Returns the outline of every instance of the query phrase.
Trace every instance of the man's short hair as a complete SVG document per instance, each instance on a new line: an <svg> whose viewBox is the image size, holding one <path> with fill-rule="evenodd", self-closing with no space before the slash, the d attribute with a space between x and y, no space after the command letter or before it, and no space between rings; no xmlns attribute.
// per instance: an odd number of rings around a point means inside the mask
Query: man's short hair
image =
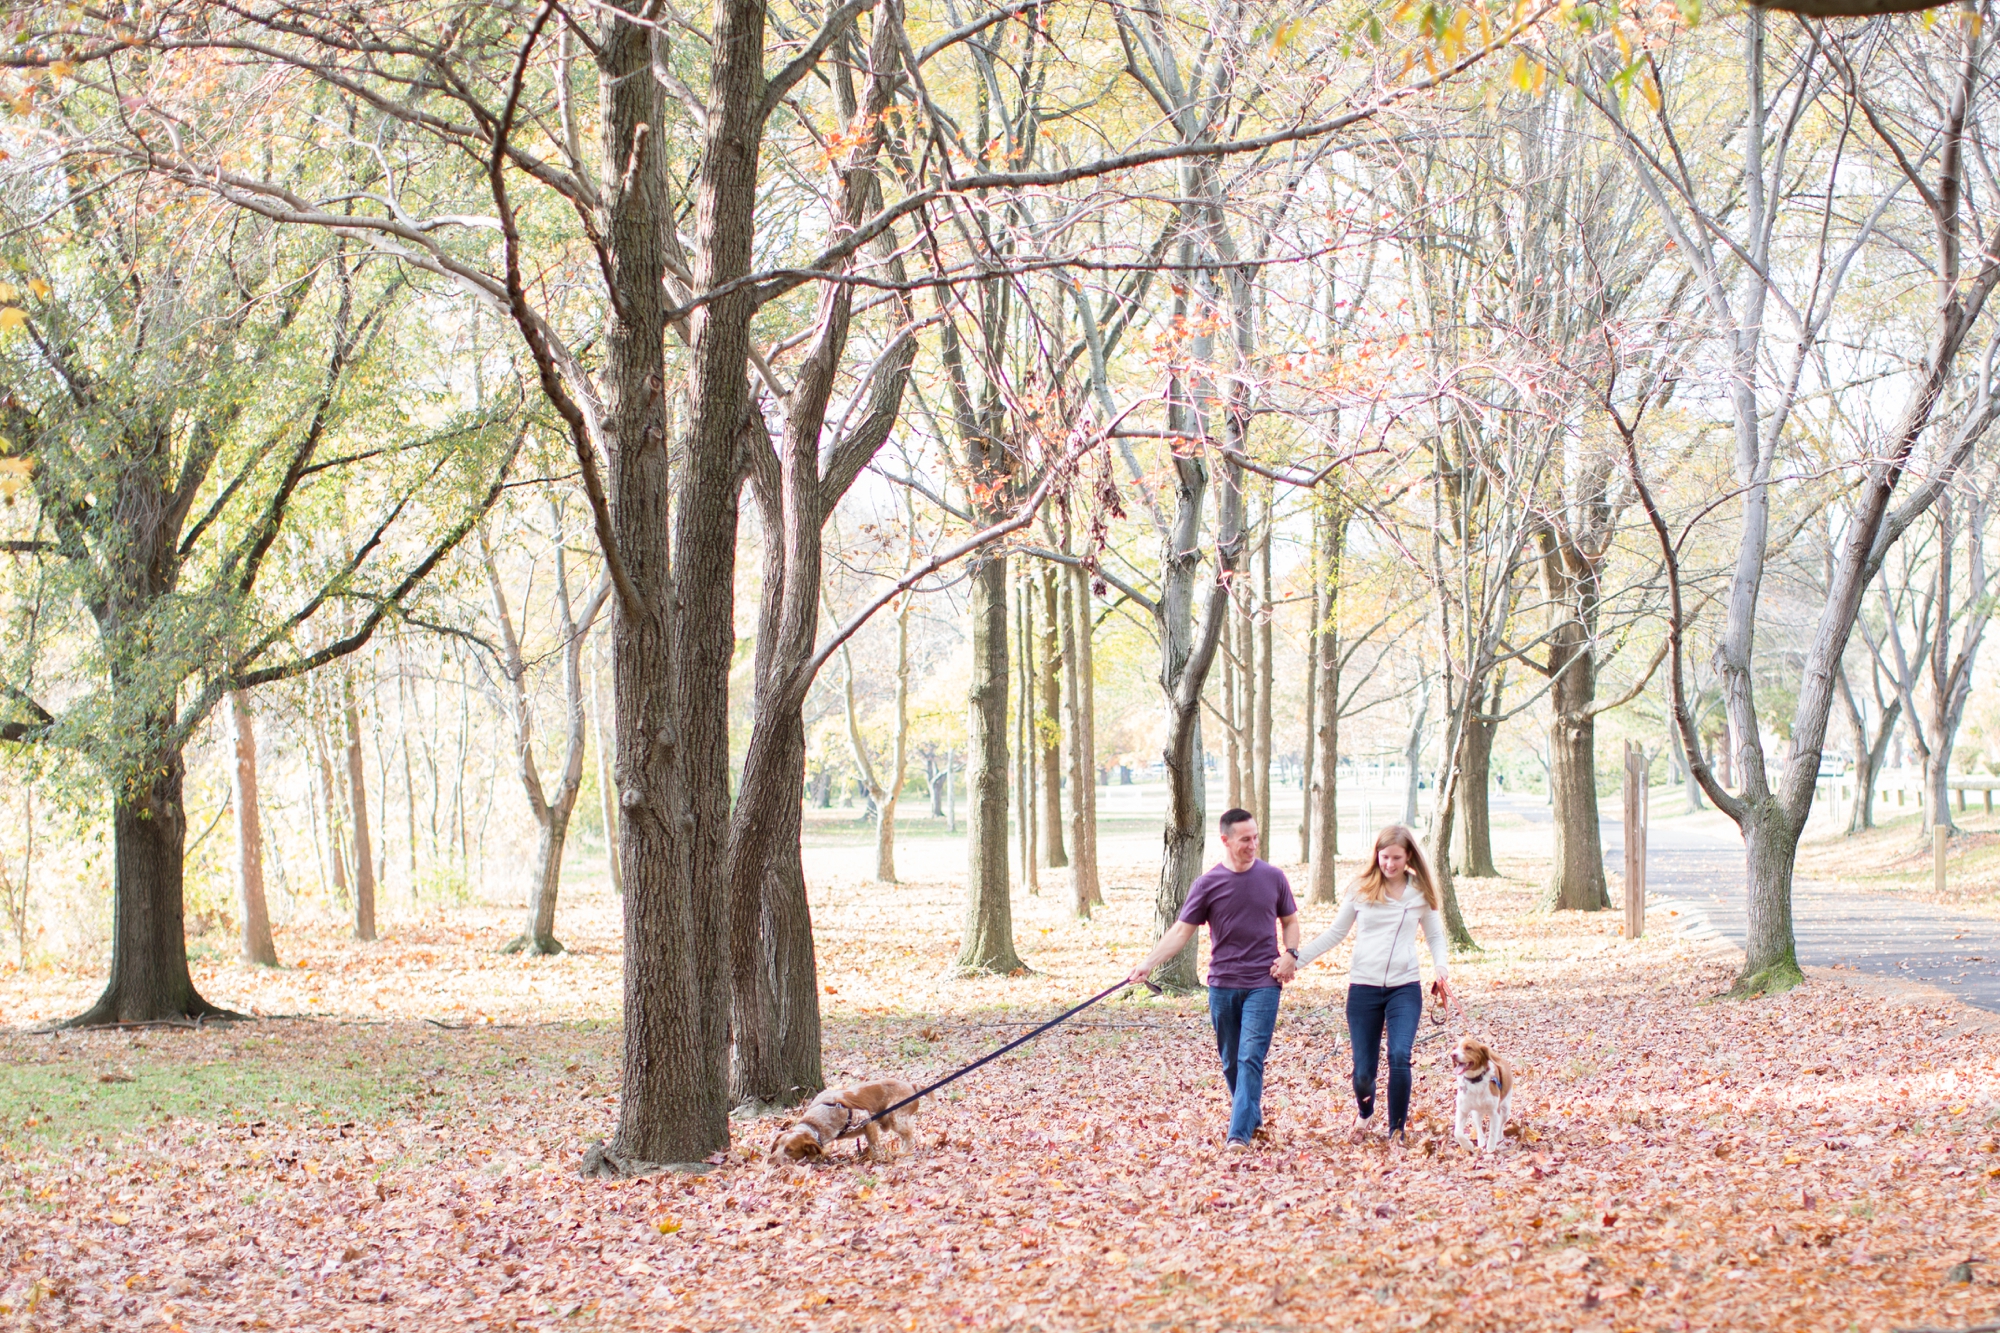
<svg viewBox="0 0 2000 1333"><path fill-rule="evenodd" d="M1242 822L1254 820L1252 812L1242 808L1230 808L1221 815L1219 823L1220 832L1226 838L1234 826Z"/></svg>

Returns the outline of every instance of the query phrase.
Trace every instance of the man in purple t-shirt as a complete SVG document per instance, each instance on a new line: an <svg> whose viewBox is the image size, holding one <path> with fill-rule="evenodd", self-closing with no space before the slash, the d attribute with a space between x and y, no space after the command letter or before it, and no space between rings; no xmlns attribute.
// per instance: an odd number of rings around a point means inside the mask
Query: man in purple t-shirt
<svg viewBox="0 0 2000 1333"><path fill-rule="evenodd" d="M1152 971L1187 945L1203 923L1210 929L1208 995L1212 1024L1232 1104L1226 1147L1245 1151L1262 1123L1261 1100L1265 1060L1274 1029L1282 984L1295 974L1300 936L1297 908L1285 875L1256 856L1259 832L1250 812L1232 807L1219 820L1225 859L1194 881L1176 922L1128 978L1134 984L1144 983ZM1281 928L1285 957L1280 958L1278 936Z"/></svg>

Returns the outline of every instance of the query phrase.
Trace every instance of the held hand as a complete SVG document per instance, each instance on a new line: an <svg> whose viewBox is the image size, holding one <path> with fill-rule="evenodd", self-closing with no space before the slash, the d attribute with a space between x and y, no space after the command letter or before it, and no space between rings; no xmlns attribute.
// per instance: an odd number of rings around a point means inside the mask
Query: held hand
<svg viewBox="0 0 2000 1333"><path fill-rule="evenodd" d="M1270 969L1270 975L1281 983L1288 983L1294 979L1298 970L1298 963L1287 954L1281 953Z"/></svg>

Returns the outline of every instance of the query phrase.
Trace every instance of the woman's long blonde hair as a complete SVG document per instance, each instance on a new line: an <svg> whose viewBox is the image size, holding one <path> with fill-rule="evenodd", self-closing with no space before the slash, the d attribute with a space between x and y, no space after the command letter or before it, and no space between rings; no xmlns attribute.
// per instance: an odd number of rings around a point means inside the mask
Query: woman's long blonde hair
<svg viewBox="0 0 2000 1333"><path fill-rule="evenodd" d="M1379 852L1388 846L1400 844L1407 854L1407 877L1416 883L1425 902L1433 910L1441 910L1441 896L1434 876L1419 843L1407 827L1392 824L1381 829L1375 838L1368 864L1350 884L1350 892L1363 903L1380 904L1388 901L1385 879L1380 867Z"/></svg>

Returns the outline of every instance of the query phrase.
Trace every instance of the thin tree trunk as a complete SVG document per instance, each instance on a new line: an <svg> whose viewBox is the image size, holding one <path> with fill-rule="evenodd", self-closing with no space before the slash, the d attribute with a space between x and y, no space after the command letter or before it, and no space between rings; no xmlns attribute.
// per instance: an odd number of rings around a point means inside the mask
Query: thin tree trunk
<svg viewBox="0 0 2000 1333"><path fill-rule="evenodd" d="M1310 623L1307 637L1305 683L1305 713L1300 778L1302 809L1299 830L1299 860L1312 871L1313 828L1317 818L1318 787L1316 781L1317 718L1319 669L1318 654L1320 628L1327 612L1325 591L1322 585L1320 545L1324 517L1315 495L1311 509L1310 557Z"/></svg>
<svg viewBox="0 0 2000 1333"><path fill-rule="evenodd" d="M1256 621L1257 650L1254 731L1251 747L1254 783L1252 792L1257 823L1264 842L1263 854L1274 857L1276 831L1271 822L1271 779L1273 732L1274 628L1272 621L1273 583L1270 548L1272 519L1269 490L1267 486L1264 520L1257 548L1260 578L1259 606Z"/></svg>
<svg viewBox="0 0 2000 1333"><path fill-rule="evenodd" d="M1228 808L1241 808L1245 799L1243 788L1244 759L1241 752L1240 701L1242 672L1239 664L1233 623L1223 628L1224 641L1221 646L1220 714L1225 733L1225 801Z"/></svg>
<svg viewBox="0 0 2000 1333"><path fill-rule="evenodd" d="M1348 510L1337 496L1328 504L1320 533L1317 581L1319 585L1321 612L1313 642L1317 673L1317 750L1321 789L1316 807L1318 854L1312 865L1311 901L1320 904L1337 903L1339 731L1341 663L1340 599ZM1369 842L1373 831L1363 829L1363 842Z"/></svg>
<svg viewBox="0 0 2000 1333"><path fill-rule="evenodd" d="M375 876L366 794L365 761L360 722L360 711L355 695L351 674L342 672L346 737L346 753L353 834L355 873L354 929L356 939L363 942L376 940L375 907Z"/></svg>
<svg viewBox="0 0 2000 1333"><path fill-rule="evenodd" d="M1104 901L1098 883L1091 805L1094 794L1094 771L1085 730L1080 675L1089 665L1081 658L1089 633L1088 586L1082 570L1065 567L1057 575L1061 588L1061 655L1064 673L1064 729L1068 735L1072 861L1071 906L1075 916L1089 918L1094 905ZM1065 515L1065 548L1069 536Z"/></svg>
<svg viewBox="0 0 2000 1333"><path fill-rule="evenodd" d="M608 877L616 896L622 897L624 892L622 870L619 858L618 816L610 749L606 745L601 720L605 709L599 677L599 653L593 650L591 691L592 699L591 721L593 746L596 752L598 781Z"/></svg>
<svg viewBox="0 0 2000 1333"><path fill-rule="evenodd" d="M904 594L897 612L893 750L890 767L890 779L882 796L878 797L877 860L876 879L883 883L899 883L895 863L896 815L902 789L907 779L909 724L909 657L910 619L914 603L914 594Z"/></svg>
<svg viewBox="0 0 2000 1333"><path fill-rule="evenodd" d="M981 555L970 577L969 611L972 623L972 671L968 695L969 717L967 903L957 964L960 971L1012 974L1025 969L1013 945L1007 826L1008 798L1007 706L1009 665L1007 658L1007 563L1003 555Z"/></svg>
<svg viewBox="0 0 2000 1333"><path fill-rule="evenodd" d="M1085 808L1078 846L1087 845L1091 902L1101 905L1105 900L1102 892L1098 848L1098 764L1095 748L1094 659L1094 623L1090 576L1080 567L1072 570L1076 591L1077 623L1077 669L1079 693L1078 716L1072 731L1083 755L1082 768L1084 781L1078 795Z"/></svg>
<svg viewBox="0 0 2000 1333"><path fill-rule="evenodd" d="M323 731L309 712L307 722L311 730L319 770L322 804L326 817L327 848L326 855L337 900L344 906L352 906L346 867L345 826L341 814L341 796Z"/></svg>
<svg viewBox="0 0 2000 1333"><path fill-rule="evenodd" d="M1014 629L1017 646L1015 705L1016 741L1016 789L1014 803L1017 814L1022 877L1027 893L1038 896L1037 768L1034 757L1035 679L1033 663L1035 580L1024 570L1015 583Z"/></svg>
<svg viewBox="0 0 2000 1333"><path fill-rule="evenodd" d="M262 842L256 746L248 692L240 689L230 692L235 744L235 806L239 847L238 878L242 957L253 965L276 966L278 962L268 917L263 871Z"/></svg>
<svg viewBox="0 0 2000 1333"><path fill-rule="evenodd" d="M1430 677L1425 673L1419 677L1417 703L1413 713L1405 744L1406 779L1405 798L1401 822L1406 828L1415 829L1418 824L1423 735L1431 689ZM1440 844L1441 851L1448 847L1448 843ZM1441 806L1442 793L1437 798Z"/></svg>
<svg viewBox="0 0 2000 1333"><path fill-rule="evenodd" d="M1042 866L1061 869L1069 865L1062 832L1062 689L1064 664L1060 658L1060 607L1055 572L1051 566L1040 570L1037 681L1039 695L1034 731L1041 790Z"/></svg>

